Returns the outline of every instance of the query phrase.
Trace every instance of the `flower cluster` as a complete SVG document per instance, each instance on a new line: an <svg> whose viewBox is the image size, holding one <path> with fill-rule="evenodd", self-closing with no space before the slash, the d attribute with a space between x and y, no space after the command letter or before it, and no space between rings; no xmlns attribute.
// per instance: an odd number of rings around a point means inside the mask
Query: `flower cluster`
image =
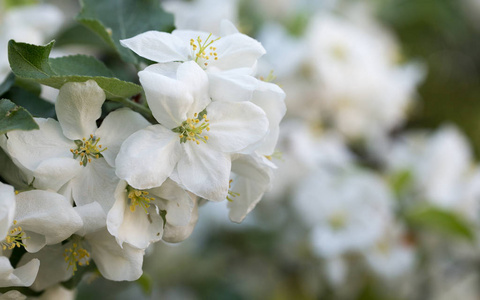
<svg viewBox="0 0 480 300"><path fill-rule="evenodd" d="M140 56L156 62L137 73L146 99L144 109L150 110L153 116L150 120L128 108L121 108L101 116L107 95L95 80L62 84L55 102L56 118L34 118L40 129L30 131L12 130L0 137L0 144L9 162L1 173L6 179L15 172L17 180L7 180L17 188L15 194L12 186L0 183L2 215L0 220L4 263L0 277L1 287L28 286L34 291L42 291L94 267L106 278L112 280L136 280L141 276L144 252L153 242L164 241L174 243L182 241L191 234L198 220L198 205L206 201L228 202L230 219L239 224L256 205L270 186L275 166L271 160L279 134L279 124L286 111L284 91L275 84L255 78L257 60L266 52L260 43L241 33L228 21L223 21L221 36L199 31L176 30L171 33L148 31L120 42ZM8 258L15 256L17 248L25 249L26 253L12 266Z"/></svg>

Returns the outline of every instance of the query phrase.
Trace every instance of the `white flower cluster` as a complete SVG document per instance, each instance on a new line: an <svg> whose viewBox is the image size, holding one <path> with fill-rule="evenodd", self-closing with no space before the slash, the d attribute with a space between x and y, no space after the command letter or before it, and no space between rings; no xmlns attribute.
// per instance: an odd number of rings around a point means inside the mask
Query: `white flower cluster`
<svg viewBox="0 0 480 300"><path fill-rule="evenodd" d="M139 55L155 62L138 73L150 109L157 123L151 124L142 115L127 108L121 108L101 117L106 94L94 81L64 83L54 104L58 120L35 118L40 130L26 131L11 131L0 138L0 145L14 164L5 165L0 172L4 178L16 172L16 197L12 186L0 184L1 227L3 254L0 269L0 287L29 286L35 291L40 291L71 278L76 271L93 261L102 275L109 280L136 280L141 276L143 257L147 247L156 241L180 242L191 234L198 220L199 198L214 201L228 201L230 220L240 223L260 200L269 187L275 167L271 160L279 134L279 124L286 111L284 92L275 84L255 78L257 60L266 52L260 43L241 33L229 21L222 21L222 33L218 36L204 32L178 29L170 33L151 31L120 41ZM7 258L19 248L27 250L14 269Z"/></svg>

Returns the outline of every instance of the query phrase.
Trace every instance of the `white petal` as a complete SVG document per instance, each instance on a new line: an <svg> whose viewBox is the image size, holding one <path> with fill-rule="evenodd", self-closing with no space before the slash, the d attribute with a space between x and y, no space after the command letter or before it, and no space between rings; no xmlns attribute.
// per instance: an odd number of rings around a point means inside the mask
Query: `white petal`
<svg viewBox="0 0 480 300"><path fill-rule="evenodd" d="M105 227L107 217L105 212L101 205L97 202L93 202L88 204L74 207L74 209L78 214L81 218L83 222L83 226L79 230L74 233L81 236L100 230Z"/></svg>
<svg viewBox="0 0 480 300"><path fill-rule="evenodd" d="M180 65L179 63L172 63L163 65L159 64L149 66L145 70L138 73L142 85L145 91L147 101L154 116L157 121L164 126L170 129L177 127L187 119L187 113L194 100L189 88L184 82L177 80L177 71Z"/></svg>
<svg viewBox="0 0 480 300"><path fill-rule="evenodd" d="M192 142L187 142L182 145L184 145L185 155L179 161L177 167L179 178L186 189L199 196L212 201L221 201L225 200L228 190L228 185L231 163L229 155L213 150L207 145L202 143L198 145Z"/></svg>
<svg viewBox="0 0 480 300"><path fill-rule="evenodd" d="M27 297L16 290L11 290L7 292L0 295L0 300L23 300L27 299Z"/></svg>
<svg viewBox="0 0 480 300"><path fill-rule="evenodd" d="M0 240L4 240L8 233L10 226L12 226L14 218L16 204L15 201L15 196L14 187L4 184L0 181Z"/></svg>
<svg viewBox="0 0 480 300"><path fill-rule="evenodd" d="M266 155L271 155L274 151L278 140L279 132L279 125L286 112L285 98L285 94L283 90L275 84L260 81L258 89L254 93L252 102L264 110L269 122L269 132L262 141L260 147L256 151L261 154Z"/></svg>
<svg viewBox="0 0 480 300"><path fill-rule="evenodd" d="M210 94L214 101L232 101L236 102L241 101L249 101L252 99L253 93L258 84L258 80L249 75L238 72L235 70L227 70L229 71L216 72L208 74L210 85Z"/></svg>
<svg viewBox="0 0 480 300"><path fill-rule="evenodd" d="M264 193L268 190L272 176L272 170L267 166L261 163L260 160L250 156L244 155L232 162L232 171L237 175L232 183L231 191L240 194L234 197L230 197L232 201L228 202L229 216L232 222L241 223L246 216L257 204L261 200Z"/></svg>
<svg viewBox="0 0 480 300"><path fill-rule="evenodd" d="M163 220L156 210L156 207L152 204L148 209L149 216L141 207L136 207L134 212L131 211L128 202L126 186L127 186L126 182L122 181L117 188L115 193L116 201L114 205L108 214L107 221L107 229L115 238L120 247L123 247L123 243L125 242L139 249L145 249L152 243L161 240L163 232Z"/></svg>
<svg viewBox="0 0 480 300"><path fill-rule="evenodd" d="M92 162L87 164L79 174L71 180L72 186L72 193L74 201L78 207L84 205L94 202L98 202L102 207L106 213L110 210L115 200L113 194L117 185L119 180L115 173L115 169L108 164L104 158L100 158L96 159L92 159Z"/></svg>
<svg viewBox="0 0 480 300"><path fill-rule="evenodd" d="M143 57L156 62L163 63L178 61L184 61L188 60L190 52L189 41L184 41L171 34L157 31L147 31L129 39L121 40L120 43L125 47L129 48L137 54Z"/></svg>
<svg viewBox="0 0 480 300"><path fill-rule="evenodd" d="M115 167L115 159L120 149L121 145L125 139L135 132L150 125L150 123L142 116L138 113L126 108L123 108L110 113L103 121L101 126L95 133L96 136L100 138L100 143L103 149L108 148L102 154L106 161L113 167Z"/></svg>
<svg viewBox="0 0 480 300"><path fill-rule="evenodd" d="M121 281L125 280L132 281L138 279L142 274L142 267L144 251L132 247L125 243L123 249L118 245L113 236L105 229L86 236L91 247L91 256L98 268L101 274L107 279L117 281Z"/></svg>
<svg viewBox="0 0 480 300"><path fill-rule="evenodd" d="M194 207L188 224L184 226L175 226L167 222L166 226L164 227L163 240L170 243L177 243L182 241L189 237L193 231L198 220L198 202L195 198Z"/></svg>
<svg viewBox="0 0 480 300"><path fill-rule="evenodd" d="M101 115L101 108L106 98L104 92L95 81L90 80L85 82L69 82L63 85L59 92L55 107L58 119L61 125L64 135L71 140L80 140L83 138L88 138L90 134L93 134L97 128L96 121Z"/></svg>
<svg viewBox="0 0 480 300"><path fill-rule="evenodd" d="M61 158L53 158L42 161L32 173L35 179L33 183L34 187L41 189L50 189L56 191L60 189L63 186L70 180L82 171L83 167L80 165L78 160L71 158L59 157Z"/></svg>
<svg viewBox="0 0 480 300"><path fill-rule="evenodd" d="M116 162L117 169L116 172L119 178L126 180L132 186L138 189L146 189L160 186L171 173L182 154L178 134L175 133L160 125L152 125L131 135L123 144L117 157Z"/></svg>
<svg viewBox="0 0 480 300"><path fill-rule="evenodd" d="M32 171L36 169L43 161L52 158L64 157L73 159L73 156L69 149L76 148L76 146L74 142L64 137L62 130L58 122L52 119L44 119L36 118L35 120L39 126L40 130L26 131L12 131L8 133L7 150L8 154L26 168Z"/></svg>
<svg viewBox="0 0 480 300"><path fill-rule="evenodd" d="M197 113L203 110L211 101L208 92L209 85L208 81L208 77L204 70L201 69L198 64L193 61L189 61L180 65L177 71L177 79L182 82L189 90L193 98L193 102L187 113L188 117L192 117L194 113Z"/></svg>
<svg viewBox="0 0 480 300"><path fill-rule="evenodd" d="M230 21L226 19L223 19L220 24L221 36L225 36L234 34L239 32L235 25Z"/></svg>
<svg viewBox="0 0 480 300"><path fill-rule="evenodd" d="M68 280L72 275L72 269L67 269L68 264L64 260L64 247L57 243L56 245L48 246L36 253L25 253L20 260L20 264L35 258L41 261L37 276L31 287L32 290L37 291L41 291L58 283Z"/></svg>
<svg viewBox="0 0 480 300"><path fill-rule="evenodd" d="M18 222L17 224L22 227L23 230L39 234L45 236L45 240L47 244L53 244L61 242L70 236L75 232L82 227L83 223L80 217L62 195L52 192L37 190L33 190L18 194L16 198L17 208L17 212L15 218ZM30 239L23 240L27 245L26 249L30 251L29 246Z"/></svg>
<svg viewBox="0 0 480 300"><path fill-rule="evenodd" d="M266 52L262 45L257 41L241 33L236 33L223 37L215 43L216 51L218 54L218 60L214 60L209 63L209 68L214 67L223 70L227 70L239 68L255 68L258 58L265 54Z"/></svg>
<svg viewBox="0 0 480 300"><path fill-rule="evenodd" d="M38 259L32 259L27 263L15 269L12 267L8 258L0 255L0 287L23 286L30 286L36 278L38 271L40 263Z"/></svg>
<svg viewBox="0 0 480 300"><path fill-rule="evenodd" d="M222 152L237 152L257 142L264 137L267 132L268 126L268 121L266 115L260 108L253 104L248 102L232 102L214 101L207 108L207 114L210 121L210 130L208 133L209 138L208 143L212 148Z"/></svg>
<svg viewBox="0 0 480 300"><path fill-rule="evenodd" d="M189 223L195 202L190 195L190 194L183 189L176 183L172 180L168 179L160 187L149 190L151 196L161 198L155 202L159 209L167 211L166 218L167 223L176 226L185 226Z"/></svg>

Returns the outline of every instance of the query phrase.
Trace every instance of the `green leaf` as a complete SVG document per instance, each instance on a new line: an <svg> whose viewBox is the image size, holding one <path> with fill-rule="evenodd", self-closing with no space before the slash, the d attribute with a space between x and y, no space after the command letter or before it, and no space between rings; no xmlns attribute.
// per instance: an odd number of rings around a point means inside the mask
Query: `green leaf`
<svg viewBox="0 0 480 300"><path fill-rule="evenodd" d="M405 188L406 188L411 184L413 179L413 175L411 171L407 169L405 169L393 174L389 179L390 187L391 185L392 189L397 197L401 195Z"/></svg>
<svg viewBox="0 0 480 300"><path fill-rule="evenodd" d="M414 227L422 227L426 229L433 230L445 234L457 236L468 240L473 241L474 235L472 227L465 219L451 211L431 206L421 206L423 207L418 207L407 213L406 218L407 222Z"/></svg>
<svg viewBox="0 0 480 300"><path fill-rule="evenodd" d="M139 61L138 57L132 51L120 45L120 40L130 38L141 33L151 30L164 31L171 31L173 28L173 16L162 9L158 0L115 0L113 6L111 1L86 0L81 0L82 10L76 19L81 23L96 33L109 45L116 50L124 61L137 64Z"/></svg>
<svg viewBox="0 0 480 300"><path fill-rule="evenodd" d="M0 134L4 134L12 130L33 130L39 128L33 118L28 111L23 108L18 106L9 100L5 99L0 99Z"/></svg>
<svg viewBox="0 0 480 300"><path fill-rule="evenodd" d="M66 82L84 82L88 80L95 80L100 87L106 92L107 99L114 100L124 99L137 94L143 90L140 86L130 82L126 82L114 77L113 73L101 62L90 56L78 55L49 59L49 55L54 43L54 40L45 46L32 45L24 43L20 43L10 40L8 44L8 53L10 65L14 74L18 77L35 81L58 89Z"/></svg>
<svg viewBox="0 0 480 300"><path fill-rule="evenodd" d="M142 276L137 280L136 281L142 289L143 291L146 295L150 295L152 291L152 285L153 287L152 279L149 275L144 272Z"/></svg>
<svg viewBox="0 0 480 300"><path fill-rule="evenodd" d="M52 118L56 116L55 108L54 104L43 99L38 96L30 91L18 86L14 86L3 96L8 99L9 99L16 104L25 108L31 114L35 117Z"/></svg>

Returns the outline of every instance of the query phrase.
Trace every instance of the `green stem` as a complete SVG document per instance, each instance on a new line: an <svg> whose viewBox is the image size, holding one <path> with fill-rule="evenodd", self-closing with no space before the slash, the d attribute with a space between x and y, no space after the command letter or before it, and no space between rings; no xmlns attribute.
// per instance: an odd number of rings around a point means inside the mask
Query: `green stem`
<svg viewBox="0 0 480 300"><path fill-rule="evenodd" d="M149 108L125 98L123 98L116 101L120 102L123 106L130 108L134 111L138 112L144 116L149 122L154 123L158 123L153 116L153 115Z"/></svg>

